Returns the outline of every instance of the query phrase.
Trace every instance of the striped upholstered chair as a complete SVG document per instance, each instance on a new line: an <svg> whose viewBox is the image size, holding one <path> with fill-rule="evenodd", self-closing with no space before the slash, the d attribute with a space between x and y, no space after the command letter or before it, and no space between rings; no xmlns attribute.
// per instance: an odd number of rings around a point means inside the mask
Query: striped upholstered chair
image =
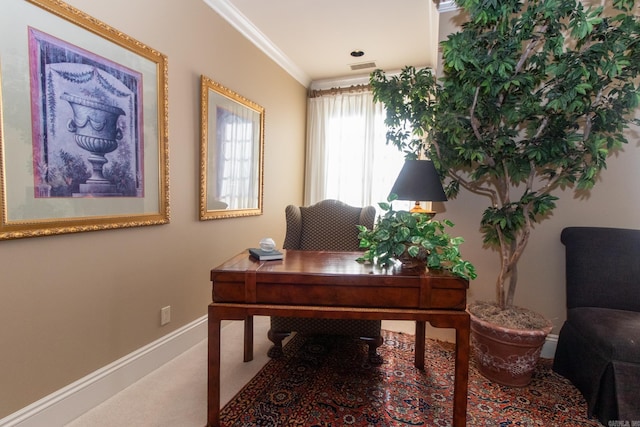
<svg viewBox="0 0 640 427"><path fill-rule="evenodd" d="M287 206L285 210L286 218L286 234L283 249L296 250L359 251L358 229L355 225L363 225L369 228L373 228L376 212L372 205L363 208L350 206L340 201L327 199L307 207ZM315 334L332 334L359 337L369 345L369 358L372 362L381 363L376 349L382 344L380 320L293 318L272 316L268 337L274 344L268 354L273 358L282 356L282 340L292 332Z"/></svg>

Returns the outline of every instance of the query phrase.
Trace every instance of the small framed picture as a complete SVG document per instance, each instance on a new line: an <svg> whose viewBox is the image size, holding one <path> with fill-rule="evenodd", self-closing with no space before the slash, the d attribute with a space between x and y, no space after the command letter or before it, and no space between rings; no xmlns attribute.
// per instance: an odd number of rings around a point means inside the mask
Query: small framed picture
<svg viewBox="0 0 640 427"><path fill-rule="evenodd" d="M200 220L216 219L256 215L261 215L263 211L263 166L264 144L264 108L215 82L206 76L201 76L201 155L200 178Z"/></svg>

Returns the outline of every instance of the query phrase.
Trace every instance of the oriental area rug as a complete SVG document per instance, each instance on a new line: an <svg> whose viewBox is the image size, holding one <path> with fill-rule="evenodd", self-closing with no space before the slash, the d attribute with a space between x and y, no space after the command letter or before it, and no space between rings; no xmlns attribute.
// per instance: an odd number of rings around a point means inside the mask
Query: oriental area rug
<svg viewBox="0 0 640 427"><path fill-rule="evenodd" d="M384 343L378 350L384 361L381 366L367 363L367 346L355 339L333 336L295 336L285 347L285 356L271 361L221 410L221 425L225 427L263 426L334 427L350 426L359 427L451 426L453 406L454 344L427 338L424 371L417 370L413 365L414 335L383 331ZM513 426L534 427L602 426L595 420L586 418L586 402L576 388L567 380L551 371L551 360L541 358L530 385L523 388L511 388L492 383L479 374L472 361L470 366L467 419L467 425L471 427L509 427Z"/></svg>

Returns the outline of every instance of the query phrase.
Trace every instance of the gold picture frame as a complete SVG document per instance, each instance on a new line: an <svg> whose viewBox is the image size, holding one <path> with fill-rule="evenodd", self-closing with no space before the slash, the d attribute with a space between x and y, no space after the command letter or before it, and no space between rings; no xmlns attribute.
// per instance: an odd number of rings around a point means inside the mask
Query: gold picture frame
<svg viewBox="0 0 640 427"><path fill-rule="evenodd" d="M200 220L206 220L261 215L263 211L264 137L264 108L203 75L201 79L201 137L200 160Z"/></svg>
<svg viewBox="0 0 640 427"><path fill-rule="evenodd" d="M169 223L168 106L168 73L166 56L102 22L59 0L3 0L0 22L0 240Z"/></svg>

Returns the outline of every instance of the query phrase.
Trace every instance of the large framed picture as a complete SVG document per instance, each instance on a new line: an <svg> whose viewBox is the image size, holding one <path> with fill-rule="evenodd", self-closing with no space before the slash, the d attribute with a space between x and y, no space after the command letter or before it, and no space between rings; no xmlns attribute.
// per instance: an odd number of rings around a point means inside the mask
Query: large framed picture
<svg viewBox="0 0 640 427"><path fill-rule="evenodd" d="M201 154L200 177L200 220L204 220L259 215L263 213L263 166L264 144L264 108L203 75L201 79Z"/></svg>
<svg viewBox="0 0 640 427"><path fill-rule="evenodd" d="M162 54L59 0L2 0L0 19L0 240L117 228L163 224L169 222L167 58Z"/></svg>

